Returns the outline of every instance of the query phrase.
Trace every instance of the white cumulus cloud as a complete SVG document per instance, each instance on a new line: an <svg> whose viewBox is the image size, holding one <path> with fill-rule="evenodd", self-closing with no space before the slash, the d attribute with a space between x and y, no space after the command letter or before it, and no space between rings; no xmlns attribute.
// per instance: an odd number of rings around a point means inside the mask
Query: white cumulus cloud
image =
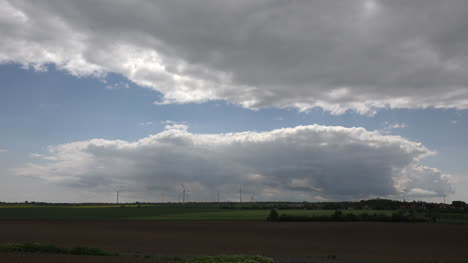
<svg viewBox="0 0 468 263"><path fill-rule="evenodd" d="M217 134L196 134L189 132L186 125L175 124L164 131L133 142L118 140L96 139L50 146L46 154L34 155L39 159L15 170L15 174L37 177L47 181L71 187L83 187L94 189L108 188L112 185L125 185L127 191L153 195L177 193L182 183L191 189L193 200L210 200L212 194L219 191L227 198L236 198L240 184L246 194L255 194L257 200L303 200L348 199L381 196L397 196L403 193L432 195L441 195L454 192L451 176L437 169L419 165L421 159L433 153L421 144L396 136L385 135L377 131L368 131L363 128L334 127L314 125L280 129L264 132L248 132Z"/></svg>
<svg viewBox="0 0 468 263"><path fill-rule="evenodd" d="M137 84L159 91L164 95L161 103L181 103L223 100L249 108L270 107L292 107L301 110L320 107L338 114L350 109L367 114L372 113L381 108L468 108L468 55L468 40L466 32L468 27L468 2L452 0L442 2L437 0L358 0L340 1L318 0L310 1L252 0L226 1L213 0L191 1L135 1L109 0L93 1L49 0L42 1L0 0L0 63L17 63L40 70L45 70L47 64L52 64L77 76L88 75L101 76L108 72L121 74Z"/></svg>

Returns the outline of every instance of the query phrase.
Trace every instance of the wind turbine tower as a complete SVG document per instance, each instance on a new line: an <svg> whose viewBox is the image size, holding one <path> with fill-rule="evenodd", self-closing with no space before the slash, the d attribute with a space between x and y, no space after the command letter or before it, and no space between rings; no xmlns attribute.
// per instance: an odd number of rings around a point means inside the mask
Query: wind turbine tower
<svg viewBox="0 0 468 263"><path fill-rule="evenodd" d="M187 189L186 192L186 199L185 197L186 200L184 201L189 202L189 193L191 193L190 189Z"/></svg>
<svg viewBox="0 0 468 263"><path fill-rule="evenodd" d="M119 195L122 190L122 188L120 187L113 187L113 189L116 193L116 202L118 205L119 201Z"/></svg>
<svg viewBox="0 0 468 263"><path fill-rule="evenodd" d="M182 190L183 188L182 193L182 202L185 203L186 201L186 189L184 185L185 184L181 184Z"/></svg>
<svg viewBox="0 0 468 263"><path fill-rule="evenodd" d="M240 203L242 203L242 189L240 184L239 193Z"/></svg>

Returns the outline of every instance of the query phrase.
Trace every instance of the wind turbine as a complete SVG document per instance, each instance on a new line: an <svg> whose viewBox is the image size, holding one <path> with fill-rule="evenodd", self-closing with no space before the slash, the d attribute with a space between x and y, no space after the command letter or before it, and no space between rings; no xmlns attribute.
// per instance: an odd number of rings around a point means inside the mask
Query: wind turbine
<svg viewBox="0 0 468 263"><path fill-rule="evenodd" d="M117 186L119 187L112 187L112 188L116 193L116 202L118 205L119 201L119 195L122 190L123 187L121 186Z"/></svg>
<svg viewBox="0 0 468 263"><path fill-rule="evenodd" d="M182 202L185 203L186 199L186 191L187 191L184 185L185 184L181 184L182 190L183 188L182 193Z"/></svg>
<svg viewBox="0 0 468 263"><path fill-rule="evenodd" d="M239 193L240 203L242 203L242 189L240 184Z"/></svg>
<svg viewBox="0 0 468 263"><path fill-rule="evenodd" d="M186 202L189 202L189 193L191 193L190 189L187 189L186 192Z"/></svg>
<svg viewBox="0 0 468 263"><path fill-rule="evenodd" d="M443 201L445 205L446 203L446 199L447 195L450 191L449 187L448 189L449 186L447 185L442 189L443 191Z"/></svg>
<svg viewBox="0 0 468 263"><path fill-rule="evenodd" d="M406 187L405 190L404 188L402 192L403 194L403 201L405 204L406 200L406 197L408 190Z"/></svg>

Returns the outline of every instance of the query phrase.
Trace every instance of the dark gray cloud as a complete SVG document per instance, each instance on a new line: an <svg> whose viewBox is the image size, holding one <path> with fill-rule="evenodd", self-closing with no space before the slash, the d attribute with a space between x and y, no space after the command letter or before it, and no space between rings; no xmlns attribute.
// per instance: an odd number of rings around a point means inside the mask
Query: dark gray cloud
<svg viewBox="0 0 468 263"><path fill-rule="evenodd" d="M267 132L249 132L222 134L191 134L184 125L171 125L163 132L133 142L96 139L51 146L45 155L36 155L39 161L14 170L16 174L37 177L49 182L67 185L71 187L104 188L110 189L110 185L125 185L126 191L159 196L162 192L173 193L180 191L180 184L184 184L192 190L192 195L199 200L211 200L210 196L219 191L232 200L236 198L238 189L241 184L246 195L255 193L257 200L295 200L348 199L381 196L395 197L402 195L437 196L453 192L452 177L437 169L419 165L419 160L433 153L419 143L413 142L398 136L392 136L359 128L330 127L314 125L274 130Z"/></svg>
<svg viewBox="0 0 468 263"><path fill-rule="evenodd" d="M370 113L379 108L410 108L433 107L467 109L468 105L467 69L468 55L468 2L461 0L438 1L434 0L360 0L338 1L320 0L308 1L258 0L221 1L217 0L187 1L20 1L0 1L0 62L14 62L39 68L45 63L52 63L76 75L103 74L107 72L120 73L139 84L163 92L163 103L203 102L208 100L221 99L251 108L262 107L295 107L303 110L319 106L338 114L350 109L363 113Z"/></svg>

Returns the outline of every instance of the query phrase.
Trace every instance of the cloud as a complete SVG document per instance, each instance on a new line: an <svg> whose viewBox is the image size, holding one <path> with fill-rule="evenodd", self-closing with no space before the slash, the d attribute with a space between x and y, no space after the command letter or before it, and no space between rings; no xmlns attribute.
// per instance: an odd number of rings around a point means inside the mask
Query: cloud
<svg viewBox="0 0 468 263"><path fill-rule="evenodd" d="M128 83L124 83L120 82L122 83L115 83L112 85L108 85L104 87L109 90L122 89L126 89L130 88L129 84Z"/></svg>
<svg viewBox="0 0 468 263"><path fill-rule="evenodd" d="M209 196L218 191L226 198L236 199L240 183L245 194L255 194L257 200L303 200L350 199L380 196L397 196L403 193L416 192L437 195L454 192L450 176L437 169L419 165L421 159L433 153L421 144L396 136L385 135L376 131L368 131L363 128L352 128L312 125L280 129L264 132L248 132L217 134L192 134L184 127L168 126L167 130L133 142L98 139L63 144L49 147L46 154L37 156L43 160L25 165L16 169L15 174L37 177L47 181L71 187L98 189L109 189L109 185L125 185L127 191L159 196L164 191L167 195L179 192L179 184L184 184L191 189L193 200L212 200Z"/></svg>
<svg viewBox="0 0 468 263"><path fill-rule="evenodd" d="M163 124L167 124L164 127L164 129L169 130L179 130L184 131L188 130L188 124L185 122L179 122L168 120L160 122Z"/></svg>
<svg viewBox="0 0 468 263"><path fill-rule="evenodd" d="M88 75L101 76L108 72L119 73L138 84L161 92L163 96L161 103L197 103L212 100L224 100L250 108L270 107L295 108L303 111L318 106L339 115L349 109L364 114L371 114L381 108L468 108L467 66L468 38L465 33L468 26L468 2L425 0L405 1L391 0L309 1L251 0L229 1L210 0L194 1L111 1L90 2L86 1L16 1L0 0L0 63L17 63L39 70L47 70L46 64L52 64L77 76Z"/></svg>
<svg viewBox="0 0 468 263"><path fill-rule="evenodd" d="M142 122L137 125L141 126L149 126L153 125L153 122L148 122L150 121L146 122Z"/></svg>
<svg viewBox="0 0 468 263"><path fill-rule="evenodd" d="M4 153L8 152L8 149L4 149L0 148L0 153Z"/></svg>
<svg viewBox="0 0 468 263"><path fill-rule="evenodd" d="M403 122L399 123L391 123L386 121L383 123L384 127L382 129L378 130L380 133L385 134L392 134L393 130L400 129L404 129L408 127L408 125L407 124Z"/></svg>
<svg viewBox="0 0 468 263"><path fill-rule="evenodd" d="M379 130L381 133L388 134L392 133L392 130L399 129L404 129L408 127L409 126L405 123L404 122L400 123L390 123L386 121L385 123L384 121L384 125L383 129Z"/></svg>
<svg viewBox="0 0 468 263"><path fill-rule="evenodd" d="M408 127L408 125L407 124L402 122L403 123L395 123L391 124L387 122L385 122L385 126L384 128L385 130L398 129L403 129Z"/></svg>
<svg viewBox="0 0 468 263"><path fill-rule="evenodd" d="M397 184L397 186L402 192L411 195L409 196L424 197L431 197L447 195L453 193L454 193L455 189L453 183L453 178L449 175L445 174L438 169L420 165L422 166L412 167L408 170L406 169L402 170L402 177ZM438 188L434 188L433 185L438 185Z"/></svg>
<svg viewBox="0 0 468 263"><path fill-rule="evenodd" d="M436 192L428 190L426 190L418 188L413 188L407 193L410 195L416 197L422 197L439 196Z"/></svg>

